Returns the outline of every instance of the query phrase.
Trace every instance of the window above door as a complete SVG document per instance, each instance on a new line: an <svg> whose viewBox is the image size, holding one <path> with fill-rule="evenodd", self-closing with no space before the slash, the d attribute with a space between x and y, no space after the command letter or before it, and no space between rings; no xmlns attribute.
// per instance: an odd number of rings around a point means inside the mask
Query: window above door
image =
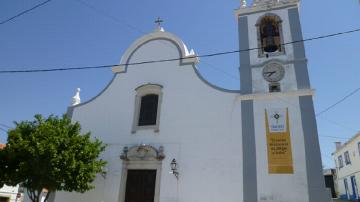
<svg viewBox="0 0 360 202"><path fill-rule="evenodd" d="M141 130L154 130L154 132L159 132L160 112L162 97L162 86L157 84L145 84L135 89L136 91L135 103L134 116L133 122L132 133L136 133L136 131Z"/></svg>

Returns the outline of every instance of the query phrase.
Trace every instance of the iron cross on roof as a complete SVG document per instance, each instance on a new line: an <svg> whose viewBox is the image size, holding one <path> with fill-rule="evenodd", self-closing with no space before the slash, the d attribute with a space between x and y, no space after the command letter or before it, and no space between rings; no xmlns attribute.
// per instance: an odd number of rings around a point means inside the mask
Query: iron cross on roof
<svg viewBox="0 0 360 202"><path fill-rule="evenodd" d="M158 17L155 22L159 28L160 26L161 28L161 23L165 22L159 17Z"/></svg>

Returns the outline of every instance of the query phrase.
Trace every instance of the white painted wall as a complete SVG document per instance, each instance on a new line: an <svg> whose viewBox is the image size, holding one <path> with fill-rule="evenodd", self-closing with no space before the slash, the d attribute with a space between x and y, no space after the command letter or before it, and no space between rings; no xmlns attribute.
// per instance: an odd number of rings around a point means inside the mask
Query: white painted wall
<svg viewBox="0 0 360 202"><path fill-rule="evenodd" d="M344 179L348 179L347 180L349 191L348 195L349 194L354 195L351 182L351 176L355 176L357 187L358 185L357 196L359 196L360 194L360 153L358 145L360 142L360 134L358 134L355 136L349 141L345 144L339 149L334 152L333 155L335 162L337 174L338 194L340 196L345 197L346 193L345 190ZM347 150L349 153L351 164L346 165L345 160L345 156L344 154ZM344 167L340 168L339 165L338 158L341 154L343 157L343 163Z"/></svg>
<svg viewBox="0 0 360 202"><path fill-rule="evenodd" d="M243 201L243 191L242 160L242 135L248 135L241 133L241 100L248 99L254 100L254 106L256 149L257 169L258 200L262 202L308 202L306 167L303 131L298 97L302 93L309 95L313 92L297 92L296 79L293 65L289 63L294 59L292 45L286 47L286 55L281 55L275 58L285 63L285 77L281 82L283 93L267 94L268 90L267 82L262 78L262 67L253 67L252 72L255 95L242 95L221 91L210 86L199 77L192 64L182 65L177 61L130 66L126 73L117 74L110 86L99 96L90 102L79 106L74 109L73 120L81 123L84 132L91 131L93 135L102 140L109 145L102 158L108 161L108 173L106 178L98 177L95 182L97 188L92 191L82 194L60 192L56 194L56 202L93 202L118 201L122 172L122 163L120 155L124 146L133 146L141 144L149 144L156 147L164 146L166 158L163 160L160 187L160 202L226 202ZM268 169L264 108L284 108L289 107L290 127L294 167L295 173L291 175L268 175ZM185 57L187 52L185 45L174 36L159 32L147 35L137 41L127 50L122 59L122 63ZM163 86L163 94L160 118L160 131L144 130L131 134L134 111L136 88L146 83L159 84ZM261 15L257 13L249 16L249 26L250 48L257 47L256 22ZM283 19L284 42L291 41L287 9L273 11ZM174 158L178 161L180 176L178 180L170 173L170 162ZM251 51L251 65L261 65L268 59L259 57L257 51ZM184 49L181 54L175 45L163 38L169 38L177 42L178 46ZM126 61L128 57L132 57L130 61ZM121 67L115 71L121 72Z"/></svg>
<svg viewBox="0 0 360 202"><path fill-rule="evenodd" d="M0 188L0 196L2 197L6 197L10 199L9 202L14 202L16 201L16 197L19 189L19 186L11 187L13 186L8 186L4 185L4 186Z"/></svg>
<svg viewBox="0 0 360 202"><path fill-rule="evenodd" d="M302 202L309 201L308 194L308 188L304 147L304 137L298 96L293 96L287 97L280 93L274 93L266 97L254 101L255 136L256 144L257 174L258 196L259 202L289 202ZM294 170L294 174L269 174L268 169L267 149L265 125L265 109L272 108L289 108L291 142ZM285 71L285 76L280 82L282 92L293 92L298 91L294 66L292 63L294 59L293 45L285 45L285 54L268 57L258 57L258 51L250 51L250 63L252 66L253 93L265 93L269 92L269 83L263 77L262 72L264 63L273 59L283 64ZM257 22L265 13L266 12L254 13L248 16L249 47L252 48L258 47ZM288 9L273 10L266 13L270 13L278 15L282 21L282 28L283 42L286 43L292 41L288 13Z"/></svg>
<svg viewBox="0 0 360 202"><path fill-rule="evenodd" d="M163 160L160 187L160 201L165 202L171 201L196 202L242 201L242 153L241 130L241 106L236 93L223 92L209 86L198 77L192 65L180 66L178 61L140 65L129 67L127 73L118 74L107 90L94 100L86 104L75 108L72 119L81 123L84 132L92 131L92 134L109 145L102 158L108 161L108 167L109 171L106 178L98 177L95 183L98 188L83 195L79 194L60 192L56 193L56 202L83 202L118 201L122 168L122 161L119 157L124 146L134 146L142 143L157 146L164 146L166 158ZM163 86L163 94L160 118L160 131L157 133L152 130L141 130L132 135L131 130L134 112L135 92L136 87L147 83L159 84ZM180 56L176 46L169 41L158 39L147 43L137 49L131 58L130 62L176 58ZM170 173L170 162L174 158L178 161L180 176L178 180Z"/></svg>
<svg viewBox="0 0 360 202"><path fill-rule="evenodd" d="M294 202L303 202L308 201L306 167L304 145L303 130L301 124L301 118L298 97L280 97L274 96L274 97L262 100L255 101L254 106L255 122L257 169L258 196L259 202L269 201L274 202L285 202L289 201ZM293 158L294 174L269 174L268 169L268 163L265 122L265 110L271 108L289 108L289 118L292 153Z"/></svg>

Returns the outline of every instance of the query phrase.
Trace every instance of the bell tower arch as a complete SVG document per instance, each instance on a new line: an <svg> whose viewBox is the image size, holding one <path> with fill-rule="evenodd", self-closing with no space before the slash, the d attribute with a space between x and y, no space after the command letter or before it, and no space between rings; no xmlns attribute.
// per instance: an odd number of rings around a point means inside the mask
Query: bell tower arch
<svg viewBox="0 0 360 202"><path fill-rule="evenodd" d="M330 195L326 192L322 171L322 167L314 107L312 97L314 92L311 88L309 78L299 15L299 6L300 0L254 0L250 6L246 0L242 0L240 8L235 11L239 28L239 49L248 51L240 51L240 90L244 98L241 103L242 115L243 172L243 201L261 202L266 201L320 202L330 202Z"/></svg>
<svg viewBox="0 0 360 202"><path fill-rule="evenodd" d="M263 57L265 56L269 57L269 54L273 55L275 54L284 53L283 40L282 26L282 22L281 18L277 15L272 13L267 13L265 14L259 18L256 24L257 28L258 43L258 47L262 47L258 50L259 54L259 57Z"/></svg>

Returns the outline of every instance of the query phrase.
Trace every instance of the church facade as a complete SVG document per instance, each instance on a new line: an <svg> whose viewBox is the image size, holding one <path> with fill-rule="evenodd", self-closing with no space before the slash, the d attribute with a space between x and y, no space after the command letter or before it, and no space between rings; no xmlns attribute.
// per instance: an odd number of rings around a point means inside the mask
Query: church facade
<svg viewBox="0 0 360 202"><path fill-rule="evenodd" d="M68 116L81 124L84 132L88 131L108 145L101 158L107 161L106 175L99 175L94 182L96 189L83 194L78 193L56 192L54 202L233 202L237 201L252 202L330 202L330 194L326 192L322 172L320 152L312 97L314 93L310 85L299 17L298 0L277 1L269 0L257 0L250 6L243 0L240 8L235 12L238 20L239 30L240 63L240 91L222 89L207 82L198 71L196 66L200 59L175 35L165 31L159 26L155 31L136 40L127 50L122 58L119 66L113 67L114 77L105 89L91 100L69 107Z"/></svg>

